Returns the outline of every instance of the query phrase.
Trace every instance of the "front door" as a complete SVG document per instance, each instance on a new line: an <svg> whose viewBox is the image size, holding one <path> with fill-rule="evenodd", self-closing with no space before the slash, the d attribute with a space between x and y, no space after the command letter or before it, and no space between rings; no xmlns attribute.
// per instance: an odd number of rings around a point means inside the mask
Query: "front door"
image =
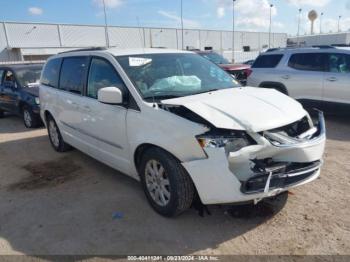
<svg viewBox="0 0 350 262"><path fill-rule="evenodd" d="M18 113L17 102L18 100L18 96L19 92L18 91L19 87L16 81L15 76L13 72L9 70L6 70L3 82L1 89L1 102L2 106L5 110L9 112Z"/></svg>
<svg viewBox="0 0 350 262"><path fill-rule="evenodd" d="M124 106L104 104L97 100L98 94L98 90L105 87L117 87L121 89L124 95L126 94L127 88L112 64L106 58L92 57L88 78L86 97L82 106L84 116L82 126L83 132L90 136L91 145L94 149L90 152L94 157L106 163L123 172L127 173L130 167L129 154L129 148L126 131L126 120L127 110Z"/></svg>

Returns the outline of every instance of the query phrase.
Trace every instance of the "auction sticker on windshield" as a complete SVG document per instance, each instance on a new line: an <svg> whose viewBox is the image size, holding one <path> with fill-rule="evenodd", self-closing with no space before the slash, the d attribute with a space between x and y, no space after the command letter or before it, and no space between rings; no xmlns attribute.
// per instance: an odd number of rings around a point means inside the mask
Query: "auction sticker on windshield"
<svg viewBox="0 0 350 262"><path fill-rule="evenodd" d="M129 66L135 66L133 67L142 66L152 62L152 59L146 58L129 57Z"/></svg>

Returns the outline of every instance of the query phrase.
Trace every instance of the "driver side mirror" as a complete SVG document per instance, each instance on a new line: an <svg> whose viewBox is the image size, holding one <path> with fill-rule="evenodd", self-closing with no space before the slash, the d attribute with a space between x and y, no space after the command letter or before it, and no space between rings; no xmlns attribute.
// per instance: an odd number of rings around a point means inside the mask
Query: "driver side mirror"
<svg viewBox="0 0 350 262"><path fill-rule="evenodd" d="M98 101L102 103L108 104L112 104L116 105L121 104L123 103L123 99L122 92L118 87L106 87L98 90Z"/></svg>

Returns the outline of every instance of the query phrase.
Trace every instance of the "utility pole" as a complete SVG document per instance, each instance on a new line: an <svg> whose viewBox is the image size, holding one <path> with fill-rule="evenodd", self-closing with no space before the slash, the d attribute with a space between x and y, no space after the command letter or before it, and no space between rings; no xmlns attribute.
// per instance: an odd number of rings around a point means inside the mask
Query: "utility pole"
<svg viewBox="0 0 350 262"><path fill-rule="evenodd" d="M338 32L342 31L340 29L340 19L342 18L341 14L338 19Z"/></svg>
<svg viewBox="0 0 350 262"><path fill-rule="evenodd" d="M297 39L297 45L299 48L300 44L299 41L300 33L300 29L301 15L302 9L300 8L298 9L299 13L298 20L298 24Z"/></svg>
<svg viewBox="0 0 350 262"><path fill-rule="evenodd" d="M234 56L235 48L235 44L234 42L235 38L234 34L235 32L235 13L234 15L235 9L234 10L235 6L235 1L237 0L233 0L233 11L232 15L233 13L232 28L232 63L234 63L235 58Z"/></svg>
<svg viewBox="0 0 350 262"><path fill-rule="evenodd" d="M321 12L320 19L320 34L322 34L322 19L324 14L325 13Z"/></svg>
<svg viewBox="0 0 350 262"><path fill-rule="evenodd" d="M183 18L183 0L181 0L181 26L182 42L182 50L184 50L184 33Z"/></svg>
<svg viewBox="0 0 350 262"><path fill-rule="evenodd" d="M103 0L104 17L105 21L105 31L106 45L108 49L110 46L109 38L108 29L107 15L106 8L105 0Z"/></svg>
<svg viewBox="0 0 350 262"><path fill-rule="evenodd" d="M269 33L269 48L271 48L271 34L272 20L272 10L273 4L270 4L270 18Z"/></svg>

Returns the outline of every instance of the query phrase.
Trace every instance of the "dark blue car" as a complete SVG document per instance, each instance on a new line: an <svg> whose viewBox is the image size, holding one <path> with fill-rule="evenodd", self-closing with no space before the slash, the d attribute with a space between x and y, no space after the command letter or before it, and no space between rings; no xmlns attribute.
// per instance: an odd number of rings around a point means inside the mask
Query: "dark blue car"
<svg viewBox="0 0 350 262"><path fill-rule="evenodd" d="M0 65L0 118L3 117L5 112L20 115L23 119L24 123L27 128L33 128L41 125L40 113L39 90L39 84L38 84L40 77L43 64L19 64L17 65Z"/></svg>

